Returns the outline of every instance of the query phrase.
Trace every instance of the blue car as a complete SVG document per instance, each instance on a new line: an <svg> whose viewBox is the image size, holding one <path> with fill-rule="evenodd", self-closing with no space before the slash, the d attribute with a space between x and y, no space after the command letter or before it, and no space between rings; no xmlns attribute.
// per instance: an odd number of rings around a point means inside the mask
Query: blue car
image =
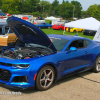
<svg viewBox="0 0 100 100"><path fill-rule="evenodd" d="M49 89L53 83L54 82L66 76L92 69L95 73L100 71L100 44L86 38L76 36L58 35L54 35L52 34L47 36L44 32L39 29L34 25L30 23L19 18L13 17L14 16L10 17L9 17L7 21L9 26L14 32L18 38L18 41L17 41L15 46L11 46L3 48L0 49L0 83L1 83L7 87L12 88L22 89L26 89L30 87L37 87L37 89L42 91L45 90Z"/></svg>
<svg viewBox="0 0 100 100"><path fill-rule="evenodd" d="M44 22L42 22L38 24L35 25L40 29L43 28L48 28L48 29L52 27L52 25L48 23Z"/></svg>

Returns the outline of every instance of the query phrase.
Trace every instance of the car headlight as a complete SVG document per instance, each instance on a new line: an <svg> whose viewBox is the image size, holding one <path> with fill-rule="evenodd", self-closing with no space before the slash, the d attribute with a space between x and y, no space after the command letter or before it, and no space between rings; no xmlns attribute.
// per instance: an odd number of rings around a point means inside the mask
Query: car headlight
<svg viewBox="0 0 100 100"><path fill-rule="evenodd" d="M28 64L12 64L12 67L19 68L29 68L30 65Z"/></svg>

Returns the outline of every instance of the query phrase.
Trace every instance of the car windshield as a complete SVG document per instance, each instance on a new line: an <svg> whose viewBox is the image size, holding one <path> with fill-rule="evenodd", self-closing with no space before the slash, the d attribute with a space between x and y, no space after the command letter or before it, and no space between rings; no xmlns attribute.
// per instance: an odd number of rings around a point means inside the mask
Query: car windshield
<svg viewBox="0 0 100 100"><path fill-rule="evenodd" d="M57 24L55 25L60 26L60 24Z"/></svg>
<svg viewBox="0 0 100 100"><path fill-rule="evenodd" d="M61 51L67 43L69 41L67 40L58 38L50 37L49 37L51 41L57 50L57 51Z"/></svg>

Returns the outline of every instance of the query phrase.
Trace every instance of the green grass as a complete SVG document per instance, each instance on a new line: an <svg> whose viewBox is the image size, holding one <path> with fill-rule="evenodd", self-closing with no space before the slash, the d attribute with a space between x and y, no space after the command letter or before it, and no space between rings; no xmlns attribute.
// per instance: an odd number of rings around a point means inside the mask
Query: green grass
<svg viewBox="0 0 100 100"><path fill-rule="evenodd" d="M50 23L50 21L52 22L52 20L47 20L45 20L46 23Z"/></svg>
<svg viewBox="0 0 100 100"><path fill-rule="evenodd" d="M63 33L64 31L63 30L59 30L47 29L42 29L43 32L47 34L58 34L63 35ZM82 32L78 32L78 33L78 37L79 36L91 39L92 41L94 37L95 36L89 36L85 35L84 36ZM66 35L76 35L77 33L77 32L75 33L73 33L65 31L64 35L65 34Z"/></svg>

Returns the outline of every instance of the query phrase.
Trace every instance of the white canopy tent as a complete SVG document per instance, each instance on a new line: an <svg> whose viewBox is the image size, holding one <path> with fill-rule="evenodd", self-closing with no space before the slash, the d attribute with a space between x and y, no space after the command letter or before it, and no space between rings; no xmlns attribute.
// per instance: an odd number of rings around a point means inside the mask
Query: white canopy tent
<svg viewBox="0 0 100 100"><path fill-rule="evenodd" d="M100 25L95 35L93 40L96 41L100 42Z"/></svg>
<svg viewBox="0 0 100 100"><path fill-rule="evenodd" d="M100 42L100 22L94 18L93 17L89 17L89 18L82 19L75 21L67 23L65 23L65 27L72 27L85 29L90 30L96 30L97 31L95 35L93 40L96 41Z"/></svg>
<svg viewBox="0 0 100 100"><path fill-rule="evenodd" d="M75 21L67 23L65 23L65 27L72 27L85 29L90 30L98 30L99 26L100 26L100 22L94 18L92 17L88 17L90 18L86 18Z"/></svg>
<svg viewBox="0 0 100 100"><path fill-rule="evenodd" d="M45 20L52 20L52 25L57 24L60 20L61 22L61 18L57 18L52 16L50 17L45 18Z"/></svg>
<svg viewBox="0 0 100 100"><path fill-rule="evenodd" d="M44 18L47 20L51 20L56 19L56 18L52 16L50 17Z"/></svg>

